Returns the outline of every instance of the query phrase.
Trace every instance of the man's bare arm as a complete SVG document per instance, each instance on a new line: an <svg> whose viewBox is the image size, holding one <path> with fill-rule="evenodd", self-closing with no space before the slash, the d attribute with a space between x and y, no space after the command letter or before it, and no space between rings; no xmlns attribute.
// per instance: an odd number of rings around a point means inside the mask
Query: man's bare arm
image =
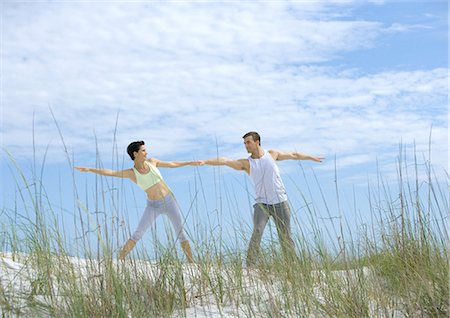
<svg viewBox="0 0 450 318"><path fill-rule="evenodd" d="M201 161L206 165L221 166L227 166L236 170L239 170L248 172L249 170L249 165L248 160L244 159L234 160L228 158L222 157L218 158L215 158Z"/></svg>
<svg viewBox="0 0 450 318"><path fill-rule="evenodd" d="M269 150L269 152L275 161L276 160L280 161L283 160L309 160L317 162L321 162L326 158L318 156L313 156L306 154L298 152L284 152L277 150Z"/></svg>
<svg viewBox="0 0 450 318"><path fill-rule="evenodd" d="M113 170L105 169L92 168L75 166L74 168L82 172L90 172L95 173L100 175L116 177L123 178L131 178L131 177L133 173L131 169L117 171Z"/></svg>

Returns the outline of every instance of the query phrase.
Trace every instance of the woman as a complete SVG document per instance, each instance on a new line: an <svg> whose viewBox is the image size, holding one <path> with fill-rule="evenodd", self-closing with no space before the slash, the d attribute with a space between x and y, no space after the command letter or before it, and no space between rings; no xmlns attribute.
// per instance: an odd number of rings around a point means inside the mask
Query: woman
<svg viewBox="0 0 450 318"><path fill-rule="evenodd" d="M193 257L189 242L186 237L183 227L183 220L180 209L171 191L163 179L157 167L170 168L175 168L189 165L193 166L197 166L202 163L198 161L182 162L178 161L166 162L153 158L147 159L147 153L144 141L136 141L131 143L127 148L127 152L134 162L134 166L130 169L118 171L103 169L80 167L74 167L78 170L84 172L92 172L100 175L127 178L134 182L146 192L147 196L147 206L143 214L136 230L124 246L119 254L119 260L123 260L135 246L136 242L140 240L148 228L160 214L166 214L169 218L181 243L181 247L186 255L189 262L193 263Z"/></svg>

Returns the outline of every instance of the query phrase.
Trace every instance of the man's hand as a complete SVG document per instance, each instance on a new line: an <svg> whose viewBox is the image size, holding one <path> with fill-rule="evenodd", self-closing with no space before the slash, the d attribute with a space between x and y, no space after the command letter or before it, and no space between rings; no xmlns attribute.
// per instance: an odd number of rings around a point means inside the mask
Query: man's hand
<svg viewBox="0 0 450 318"><path fill-rule="evenodd" d="M310 159L308 159L316 162L324 162L322 161L326 158L324 157L320 157L310 156Z"/></svg>

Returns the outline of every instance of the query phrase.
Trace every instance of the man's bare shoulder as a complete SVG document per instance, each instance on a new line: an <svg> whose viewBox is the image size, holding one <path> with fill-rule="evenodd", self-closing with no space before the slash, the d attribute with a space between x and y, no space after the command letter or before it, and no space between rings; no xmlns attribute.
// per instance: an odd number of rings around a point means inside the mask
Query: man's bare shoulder
<svg viewBox="0 0 450 318"><path fill-rule="evenodd" d="M269 151L268 149L268 152L272 157L274 160L277 160L279 155L281 152L280 150L270 149Z"/></svg>
<svg viewBox="0 0 450 318"><path fill-rule="evenodd" d="M250 164L248 159L239 159L235 161L239 162L240 170L242 170L248 173L249 173L250 168Z"/></svg>
<svg viewBox="0 0 450 318"><path fill-rule="evenodd" d="M249 166L249 160L247 159L238 159L237 161L244 165L245 166Z"/></svg>
<svg viewBox="0 0 450 318"><path fill-rule="evenodd" d="M242 170L247 171L249 167L249 163L247 159L236 159L238 160L233 159L223 158L223 163L228 166L236 170Z"/></svg>

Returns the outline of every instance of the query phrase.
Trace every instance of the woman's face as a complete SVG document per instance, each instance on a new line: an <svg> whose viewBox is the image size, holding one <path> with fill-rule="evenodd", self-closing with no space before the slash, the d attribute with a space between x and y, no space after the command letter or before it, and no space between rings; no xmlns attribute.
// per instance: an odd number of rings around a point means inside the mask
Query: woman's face
<svg viewBox="0 0 450 318"><path fill-rule="evenodd" d="M147 156L147 153L145 145L141 145L139 150L138 152L134 152L135 158L135 159L142 160L144 159L145 160Z"/></svg>

